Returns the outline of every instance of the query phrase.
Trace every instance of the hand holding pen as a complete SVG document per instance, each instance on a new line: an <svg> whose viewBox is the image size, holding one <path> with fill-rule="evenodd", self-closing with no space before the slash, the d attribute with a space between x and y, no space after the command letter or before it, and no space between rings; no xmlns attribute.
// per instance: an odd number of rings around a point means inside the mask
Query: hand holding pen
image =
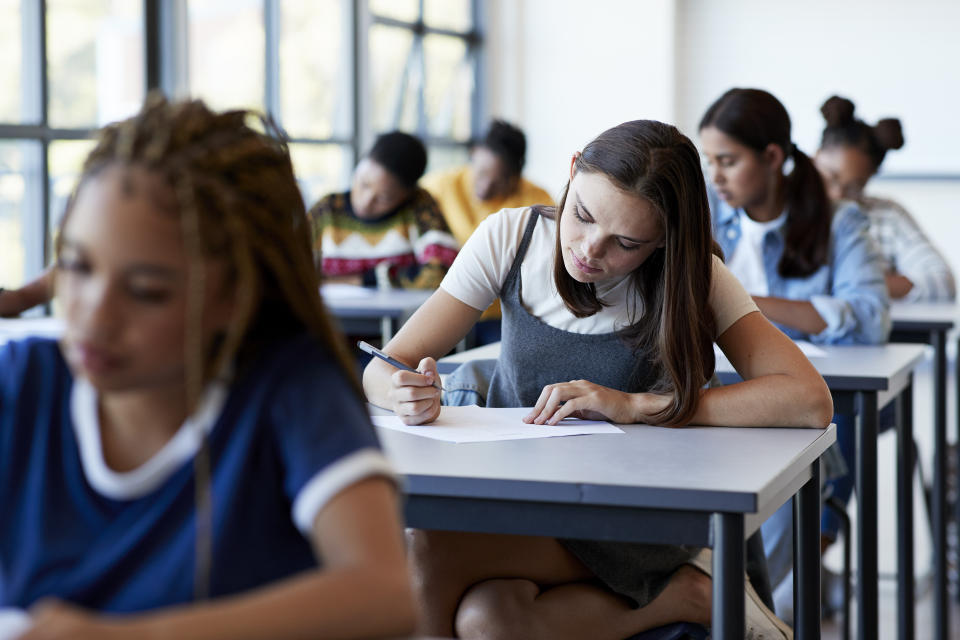
<svg viewBox="0 0 960 640"><path fill-rule="evenodd" d="M433 421L440 413L442 387L440 383L435 360L429 357L421 360L419 367L415 369L365 342L361 341L357 343L359 348L398 369L391 377L392 388L389 393L393 405L390 409L408 425L422 424Z"/></svg>

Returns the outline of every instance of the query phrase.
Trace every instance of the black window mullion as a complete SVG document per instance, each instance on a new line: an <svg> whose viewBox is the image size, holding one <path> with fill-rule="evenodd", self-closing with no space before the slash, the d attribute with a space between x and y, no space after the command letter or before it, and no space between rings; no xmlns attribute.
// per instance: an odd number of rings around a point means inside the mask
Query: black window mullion
<svg viewBox="0 0 960 640"><path fill-rule="evenodd" d="M471 11L473 20L472 37L468 39L468 48L474 75L473 89L471 97L471 120L470 135L471 141L479 138L483 125L484 115L482 111L483 80L485 71L482 58L480 54L482 38L481 31L484 24L478 0L471 0Z"/></svg>
<svg viewBox="0 0 960 640"><path fill-rule="evenodd" d="M427 74L426 55L424 43L425 17L425 0L419 0L418 5L418 20L417 25L414 31L414 41L418 48L420 71L420 81L417 99L417 134L421 139L425 139L428 133L426 111L426 94Z"/></svg>
<svg viewBox="0 0 960 640"><path fill-rule="evenodd" d="M153 90L162 88L162 54L161 47L162 29L160 0L144 0L143 10L144 14L144 48L145 74L145 89L147 94Z"/></svg>
<svg viewBox="0 0 960 640"><path fill-rule="evenodd" d="M51 204L50 200L49 133L41 139L41 165L40 169L42 209L41 213L42 253L43 265L49 264L52 256L52 249L49 238L50 234L49 224ZM49 131L49 84L47 50L47 0L43 0L39 3L38 38L40 49L39 55L40 73L40 125L44 130Z"/></svg>
<svg viewBox="0 0 960 640"><path fill-rule="evenodd" d="M360 132L362 124L362 114L361 103L363 90L361 84L361 55L360 44L362 40L361 30L362 26L362 16L359 2L352 0L350 4L351 34L352 40L351 47L352 61L351 59L352 72L352 138L350 143L352 154L351 165L355 165L358 161L361 153L360 144Z"/></svg>
<svg viewBox="0 0 960 640"><path fill-rule="evenodd" d="M483 110L481 85L483 68L480 52L482 48L481 24L482 20L479 4L476 0L471 0L472 28L466 32L427 26L424 21L424 8L425 0L420 0L418 18L414 23L374 14L370 23L403 29L411 32L414 38L410 55L419 55L421 81L417 97L417 133L428 145L451 147L469 147L482 129ZM430 137L427 125L426 102L426 76L427 70L424 37L431 34L449 36L463 40L467 46L467 54L474 78L474 86L470 101L471 108L470 139L466 142L444 137ZM409 66L405 71L405 76L409 71Z"/></svg>
<svg viewBox="0 0 960 640"><path fill-rule="evenodd" d="M280 82L279 75L280 71L279 52L280 28L279 0L263 0L265 45L265 84L264 103L266 112L283 126L283 121L280 106Z"/></svg>
<svg viewBox="0 0 960 640"><path fill-rule="evenodd" d="M428 131L427 127L425 86L427 82L427 77L426 56L424 44L424 37L422 31L418 31L414 33L414 50L418 58L420 81L417 94L417 120L416 131L419 137L426 138Z"/></svg>

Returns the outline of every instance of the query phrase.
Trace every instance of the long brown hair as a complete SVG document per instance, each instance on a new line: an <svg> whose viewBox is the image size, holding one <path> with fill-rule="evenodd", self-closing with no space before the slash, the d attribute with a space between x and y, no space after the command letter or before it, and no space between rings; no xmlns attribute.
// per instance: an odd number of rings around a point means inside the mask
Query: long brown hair
<svg viewBox="0 0 960 640"><path fill-rule="evenodd" d="M771 143L781 147L785 160L793 158L793 168L784 180L787 215L785 226L785 246L778 265L778 273L785 278L800 278L808 276L827 263L831 230L832 208L821 176L810 158L791 142L791 122L787 111L777 98L764 90L735 88L726 92L709 107L700 122L699 129L714 127L754 151L763 152Z"/></svg>
<svg viewBox="0 0 960 640"><path fill-rule="evenodd" d="M651 418L658 424L686 424L695 412L700 390L713 375L715 364L713 345L715 323L708 301L712 277L713 255L720 255L719 247L713 242L706 189L698 153L691 141L673 126L650 120L638 120L621 124L602 133L585 147L575 162L574 171L602 174L621 190L648 201L658 213L664 232L664 247L656 249L631 276L642 310L632 324L621 331L621 337L639 353L646 353L649 361L637 363L637 375L646 370L644 377L653 384L650 391L673 394L673 403ZM569 310L579 318L597 313L605 304L597 297L595 285L576 281L566 270L560 245L559 229L570 184L565 187L556 211L557 229L554 277L559 292Z"/></svg>

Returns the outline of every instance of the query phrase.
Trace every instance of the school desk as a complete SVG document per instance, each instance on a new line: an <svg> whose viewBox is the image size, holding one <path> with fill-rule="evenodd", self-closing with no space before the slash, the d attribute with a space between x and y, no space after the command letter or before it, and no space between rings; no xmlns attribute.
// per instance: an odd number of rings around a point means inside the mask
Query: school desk
<svg viewBox="0 0 960 640"><path fill-rule="evenodd" d="M810 359L831 390L836 413L857 414L855 488L857 499L857 599L856 612L858 637L862 639L878 638L878 554L876 525L877 519L877 442L879 409L900 398L903 418L897 421L897 440L898 586L898 602L899 638L913 638L914 628L913 511L912 472L912 373L924 356L924 346L908 344L889 344L881 346L818 346L826 352L825 356ZM741 378L724 358L717 362L717 374L724 383L738 382Z"/></svg>
<svg viewBox="0 0 960 640"><path fill-rule="evenodd" d="M388 456L404 479L406 522L416 528L616 541L713 546L713 638L741 640L744 636L744 604L745 540L785 501L795 495L798 579L800 586L796 595L797 638L819 638L819 526L820 518L819 457L836 439L835 429L718 428L710 427L676 429L645 426L625 426L625 433L463 444L443 442L387 429L378 432Z"/></svg>
<svg viewBox="0 0 960 640"><path fill-rule="evenodd" d="M877 521L877 439L879 409L899 397L903 415L912 418L912 373L923 357L924 348L920 345L893 344L881 346L822 346L827 355L810 359L830 387L836 412L857 414L857 466L855 478L859 523ZM898 419L898 601L900 638L912 638L914 626L913 515L912 472L912 419ZM878 634L878 549L876 527L858 526L857 536L857 621L859 638L876 638ZM467 360L498 357L499 343L445 357L438 362L438 372L448 373ZM717 376L725 383L737 382L741 378L724 358L717 362Z"/></svg>
<svg viewBox="0 0 960 640"><path fill-rule="evenodd" d="M362 287L337 287L331 288L325 285L321 290L321 294L327 307L340 323L345 332L359 335L380 331L382 344L386 344L402 323L420 307L432 294L434 290L402 289L397 288L381 290Z"/></svg>
<svg viewBox="0 0 960 640"><path fill-rule="evenodd" d="M947 501L946 497L947 473L947 426L947 359L946 348L948 332L952 330L960 316L960 305L949 303L896 303L891 306L891 315L893 322L892 341L930 344L934 350L933 388L934 410L934 470L932 500L934 559L934 629L938 640L946 639L949 626L947 540ZM958 338L958 356L956 360L958 408L960 406L960 338ZM958 412L958 434L960 434L960 412Z"/></svg>
<svg viewBox="0 0 960 640"><path fill-rule="evenodd" d="M381 290L359 287L335 287L331 289L325 287L321 290L328 293L322 296L327 308L347 330L355 330L359 333L368 332L379 332L385 344L404 321L418 309L432 294L433 290L393 289ZM62 332L62 320L54 318L41 317L24 319L0 319L0 343L33 335L56 337Z"/></svg>

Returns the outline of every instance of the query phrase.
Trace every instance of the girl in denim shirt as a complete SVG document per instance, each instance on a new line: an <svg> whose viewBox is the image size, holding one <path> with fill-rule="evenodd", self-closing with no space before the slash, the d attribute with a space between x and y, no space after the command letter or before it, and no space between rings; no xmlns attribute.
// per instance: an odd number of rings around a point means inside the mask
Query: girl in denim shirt
<svg viewBox="0 0 960 640"><path fill-rule="evenodd" d="M825 344L880 344L887 340L890 328L889 305L884 277L884 262L868 232L868 219L854 204L842 202L832 206L814 162L791 142L791 123L785 108L773 95L761 90L732 88L709 107L700 123L701 146L710 169L712 188L709 195L715 237L725 252L729 268L744 284L762 312L790 337ZM791 512L789 502L762 527L779 615L791 618L792 581L789 577L791 559ZM854 429L852 416L839 414L833 417L838 426L838 445L850 471L854 468ZM854 487L851 474L830 481L831 493L846 503ZM840 521L825 511L822 528L823 548L836 537Z"/></svg>
<svg viewBox="0 0 960 640"><path fill-rule="evenodd" d="M790 141L790 119L781 103L769 93L753 89L731 89L710 107L700 123L701 144L710 168L713 189L709 193L715 237L723 249L730 269L745 285L764 314L794 339L805 339L824 344L881 344L887 339L890 325L882 259L869 238L867 218L851 203L840 203L833 210L814 163Z"/></svg>

